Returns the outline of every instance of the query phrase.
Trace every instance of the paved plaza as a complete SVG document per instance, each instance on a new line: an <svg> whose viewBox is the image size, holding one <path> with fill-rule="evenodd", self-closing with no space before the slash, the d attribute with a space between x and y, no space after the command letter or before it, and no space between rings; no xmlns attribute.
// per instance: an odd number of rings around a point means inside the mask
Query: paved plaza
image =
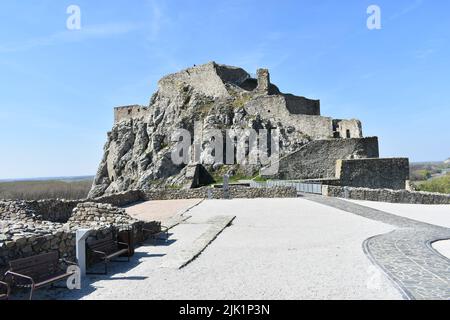
<svg viewBox="0 0 450 320"><path fill-rule="evenodd" d="M183 218L171 229L168 241L160 240L147 243L138 249L130 264L113 263L109 276L89 276L81 291L68 291L54 290L42 291L37 298L46 299L395 299L448 298L449 289L450 262L430 248L427 241L440 236L450 237L450 229L413 220L345 200L310 195L293 199L256 199L206 200L193 206L182 214L176 213ZM442 210L441 206L430 207L426 210Z"/></svg>

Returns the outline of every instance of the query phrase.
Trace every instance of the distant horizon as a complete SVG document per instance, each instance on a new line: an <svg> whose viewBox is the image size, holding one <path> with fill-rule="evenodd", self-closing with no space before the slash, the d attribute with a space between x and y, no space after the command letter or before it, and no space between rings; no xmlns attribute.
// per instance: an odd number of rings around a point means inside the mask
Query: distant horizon
<svg viewBox="0 0 450 320"><path fill-rule="evenodd" d="M41 177L36 177L16 178L0 178L0 183L9 182L23 182L40 181L44 181L59 180L57 181L64 180L80 180L84 178L95 178L95 174L93 175L85 175L65 176L61 176Z"/></svg>
<svg viewBox="0 0 450 320"><path fill-rule="evenodd" d="M89 174L85 175L68 175L56 176L40 177L36 177L14 178L1 178L0 176L0 183L7 182L15 182L22 181L20 182L35 181L41 181L58 180L62 180L71 179L75 180L83 178L95 178L96 174ZM411 161L410 159L410 165L413 164L434 163L442 163L449 159L450 159L450 157L443 160L420 161Z"/></svg>

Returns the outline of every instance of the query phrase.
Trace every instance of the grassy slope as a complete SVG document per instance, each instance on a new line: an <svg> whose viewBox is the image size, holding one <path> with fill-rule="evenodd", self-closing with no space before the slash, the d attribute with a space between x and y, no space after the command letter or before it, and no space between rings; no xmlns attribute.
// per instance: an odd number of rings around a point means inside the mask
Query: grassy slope
<svg viewBox="0 0 450 320"><path fill-rule="evenodd" d="M450 174L440 177L434 178L430 180L426 181L423 181L415 182L416 189L420 191L436 192L450 194Z"/></svg>

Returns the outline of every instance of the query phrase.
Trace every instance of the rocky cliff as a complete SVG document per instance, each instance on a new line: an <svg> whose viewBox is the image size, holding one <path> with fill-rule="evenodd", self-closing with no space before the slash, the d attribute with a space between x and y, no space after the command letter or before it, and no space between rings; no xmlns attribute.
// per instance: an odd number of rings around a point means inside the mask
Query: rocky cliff
<svg viewBox="0 0 450 320"><path fill-rule="evenodd" d="M282 156L295 151L312 140L338 138L346 134L354 138L362 137L360 121L354 120L336 120L320 116L320 101L282 93L275 85L271 84L268 70L259 69L257 79L253 78L243 69L211 62L204 65L194 67L163 77L158 84L158 91L152 96L148 106L128 106L115 108L115 121L112 130L108 133L102 160L89 196L94 197L134 189L191 186L192 170L199 170L194 166L174 164L170 156L176 145L172 140L172 133L181 128L187 130L194 136L195 123L200 124L201 129L231 129L252 128L256 130L278 128L280 133L280 151ZM251 177L257 174L262 165L223 165L223 162L217 161L212 164L203 166L210 180L226 174ZM202 146L208 145L208 141L202 141Z"/></svg>

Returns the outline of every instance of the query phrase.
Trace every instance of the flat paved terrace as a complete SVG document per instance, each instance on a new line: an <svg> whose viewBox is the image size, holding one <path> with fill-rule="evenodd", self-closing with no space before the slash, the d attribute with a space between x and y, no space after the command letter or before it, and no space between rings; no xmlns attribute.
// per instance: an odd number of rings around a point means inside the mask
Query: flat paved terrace
<svg viewBox="0 0 450 320"><path fill-rule="evenodd" d="M184 213L186 219L172 228L169 240L149 243L139 248L129 264L123 263L112 264L110 274L106 276L89 276L81 291L46 290L40 293L41 299L346 299L401 299L405 297L393 282L373 264L363 250L363 243L368 238L393 231L395 226L361 216L304 198L289 199L258 199L206 200Z"/></svg>
<svg viewBox="0 0 450 320"><path fill-rule="evenodd" d="M148 201L129 206L126 209L127 214L128 214L134 218L144 221L161 221L163 225L170 225L173 220L178 216L189 210L190 208L194 207L203 201L203 199L186 199L184 200L160 200Z"/></svg>

